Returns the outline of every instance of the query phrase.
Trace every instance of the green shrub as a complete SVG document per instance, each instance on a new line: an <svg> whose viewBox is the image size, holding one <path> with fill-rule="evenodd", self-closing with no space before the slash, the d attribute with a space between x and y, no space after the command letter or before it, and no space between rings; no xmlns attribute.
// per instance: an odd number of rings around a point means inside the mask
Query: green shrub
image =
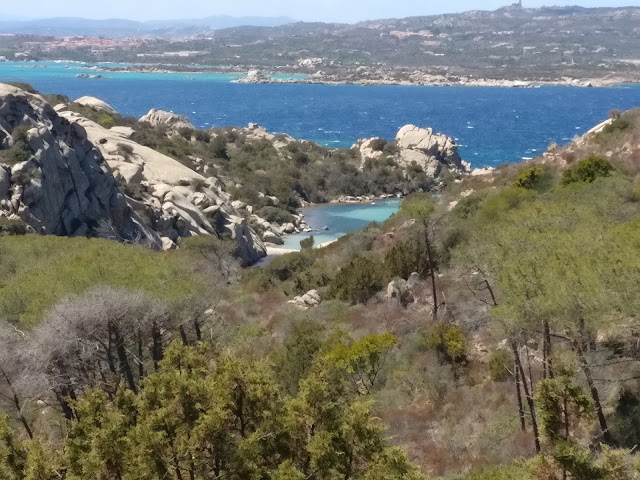
<svg viewBox="0 0 640 480"><path fill-rule="evenodd" d="M491 379L496 382L502 382L507 380L511 377L513 369L514 368L512 355L504 349L494 351L490 356L488 363Z"/></svg>
<svg viewBox="0 0 640 480"><path fill-rule="evenodd" d="M627 129L631 126L631 122L622 116L617 116L619 117L613 119L613 121L604 127L600 135L604 134L605 135L612 134L623 131Z"/></svg>
<svg viewBox="0 0 640 480"><path fill-rule="evenodd" d="M277 207L271 206L264 206L257 211L256 215L272 223L284 224L293 222L294 218L291 213L283 209Z"/></svg>
<svg viewBox="0 0 640 480"><path fill-rule="evenodd" d="M385 278L384 271L384 264L376 258L368 256L361 256L342 268L330 284L329 297L339 299L353 304L364 303L381 291L384 285Z"/></svg>
<svg viewBox="0 0 640 480"><path fill-rule="evenodd" d="M98 116L96 120L96 122L104 128L109 129L116 125L116 123L113 117L107 114L103 114L99 116Z"/></svg>
<svg viewBox="0 0 640 480"><path fill-rule="evenodd" d="M22 220L10 219L0 216L0 236L23 235L27 234L27 226Z"/></svg>
<svg viewBox="0 0 640 480"><path fill-rule="evenodd" d="M68 104L70 101L69 97L59 94L43 94L42 96L50 105L55 106L59 104Z"/></svg>
<svg viewBox="0 0 640 480"><path fill-rule="evenodd" d="M597 178L602 177L606 177L610 175L614 169L610 163L604 158L596 156L590 156L573 167L567 170L563 174L563 178L562 183L566 185L579 182L591 183Z"/></svg>
<svg viewBox="0 0 640 480"><path fill-rule="evenodd" d="M552 176L550 171L542 166L536 165L523 170L516 179L513 186L517 188L521 188L540 191L546 190L551 185Z"/></svg>
<svg viewBox="0 0 640 480"><path fill-rule="evenodd" d="M313 235L300 241L300 246L302 250L309 250L313 249L315 242L314 236Z"/></svg>
<svg viewBox="0 0 640 480"><path fill-rule="evenodd" d="M374 138L370 143L370 148L374 151L384 151L384 147L386 146L387 142L386 140L379 138Z"/></svg>
<svg viewBox="0 0 640 480"><path fill-rule="evenodd" d="M227 142L227 138L221 135L217 135L210 143L210 149L213 156L220 159L229 160L229 156L227 147L228 143Z"/></svg>
<svg viewBox="0 0 640 480"><path fill-rule="evenodd" d="M205 131L201 130L196 130L195 133L195 137L196 141L205 143L209 143L211 139L211 137L209 133Z"/></svg>
<svg viewBox="0 0 640 480"><path fill-rule="evenodd" d="M426 334L426 344L428 348L435 350L442 361L452 364L461 364L466 363L469 345L469 341L465 332L458 326L448 323L442 323Z"/></svg>
<svg viewBox="0 0 640 480"><path fill-rule="evenodd" d="M34 87L27 83L21 82L6 82L7 84L21 89L29 93L34 94L38 94L38 92Z"/></svg>
<svg viewBox="0 0 640 480"><path fill-rule="evenodd" d="M310 161L310 158L305 152L299 151L294 154L293 159L294 164L299 167L303 167L307 165Z"/></svg>
<svg viewBox="0 0 640 480"><path fill-rule="evenodd" d="M6 150L0 150L0 163L5 163L11 165L13 165L27 161L31 158L31 151L27 144L23 141L15 142L12 147Z"/></svg>
<svg viewBox="0 0 640 480"><path fill-rule="evenodd" d="M313 263L314 257L304 252L295 252L285 255L279 256L276 258L265 268L265 272L271 277L276 279L281 282L284 282L291 279L295 274L311 266Z"/></svg>

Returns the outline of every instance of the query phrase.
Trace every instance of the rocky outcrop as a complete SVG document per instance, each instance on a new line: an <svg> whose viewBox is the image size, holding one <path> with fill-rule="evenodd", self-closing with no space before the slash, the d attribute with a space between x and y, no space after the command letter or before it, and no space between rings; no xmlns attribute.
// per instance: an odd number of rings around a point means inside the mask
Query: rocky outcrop
<svg viewBox="0 0 640 480"><path fill-rule="evenodd" d="M261 238L249 225L245 217L232 204L230 196L223 190L224 184L216 177L206 177L175 160L150 148L141 145L128 138L128 134L112 129L108 130L74 112L66 111L59 113L70 122L79 125L86 131L88 139L97 147L125 191L129 193L126 200L140 216L147 219L155 232L161 237L166 248L173 248L180 238L198 235L216 235L229 234L237 243L236 253L244 265L252 264L266 255L266 249Z"/></svg>
<svg viewBox="0 0 640 480"><path fill-rule="evenodd" d="M90 107L95 110L103 111L113 115L117 114L116 109L107 103L101 100L94 97L88 96L84 96L77 99L73 102L81 105Z"/></svg>
<svg viewBox="0 0 640 480"><path fill-rule="evenodd" d="M153 109L140 118L139 121L150 125L153 127L164 126L171 130L176 131L185 128L193 129L195 128L190 122L187 117L163 110Z"/></svg>
<svg viewBox="0 0 640 480"><path fill-rule="evenodd" d="M460 173L469 173L470 169L469 164L463 161L460 157L456 143L452 138L442 134L435 133L429 128L422 128L411 125L406 125L399 130L391 148L387 149L385 140L376 137L360 140L351 147L358 150L362 160L361 169L367 160L377 160L383 158L389 158L395 161L401 167L406 168L415 163L423 169L427 176L434 178L438 177L443 169Z"/></svg>
<svg viewBox="0 0 640 480"><path fill-rule="evenodd" d="M411 125L406 125L400 129L396 136L396 141L400 151L398 158L399 164L407 166L414 162L421 166L429 176L435 177L443 166L453 170L468 171L469 166L463 162L459 154L457 146L453 139L443 134L434 133L431 128L422 128Z"/></svg>
<svg viewBox="0 0 640 480"><path fill-rule="evenodd" d="M236 241L236 253L244 264L252 264L267 254L260 236L249 226L246 219L232 206L230 196L222 190L224 184L216 177L205 177L167 156L138 144L130 139L131 132L114 129L108 130L61 105L54 109L40 96L27 93L15 87L0 84L0 148L10 148L15 141L11 134L19 126L23 126L30 156L28 160L9 166L0 164L0 215L10 216L17 215L39 233L72 236L100 236L128 241L143 241L157 248L172 249L182 236L227 234Z"/></svg>
<svg viewBox="0 0 640 480"><path fill-rule="evenodd" d="M378 159L382 157L384 153L382 149L379 148L380 145L384 145L386 141L378 137L372 137L374 138L362 139L357 141L352 147L353 148L358 149L364 162L364 160L368 159Z"/></svg>
<svg viewBox="0 0 640 480"><path fill-rule="evenodd" d="M404 307L406 307L410 304L415 302L414 290L421 281L419 273L413 272L407 280L401 279L395 279L388 284L386 295L388 299L395 299L398 303Z"/></svg>
<svg viewBox="0 0 640 480"><path fill-rule="evenodd" d="M159 237L144 225L131 209L98 149L88 140L86 131L78 124L72 123L57 114L51 106L40 96L31 94L12 86L0 84L0 147L10 148L16 140L8 133L15 132L18 126L22 129L23 152L29 156L28 160L9 166L0 166L0 196L5 198L0 205L0 215L10 216L17 215L37 233L71 236L107 236L129 241L146 241L159 247L160 243Z"/></svg>
<svg viewBox="0 0 640 480"><path fill-rule="evenodd" d="M288 301L288 303L297 307L303 310L306 310L310 308L317 307L322 302L321 297L317 290L312 290L301 296L297 296L292 300Z"/></svg>
<svg viewBox="0 0 640 480"><path fill-rule="evenodd" d="M246 77L235 80L234 79L234 83L256 84L261 83L267 83L272 79L259 70L249 70Z"/></svg>

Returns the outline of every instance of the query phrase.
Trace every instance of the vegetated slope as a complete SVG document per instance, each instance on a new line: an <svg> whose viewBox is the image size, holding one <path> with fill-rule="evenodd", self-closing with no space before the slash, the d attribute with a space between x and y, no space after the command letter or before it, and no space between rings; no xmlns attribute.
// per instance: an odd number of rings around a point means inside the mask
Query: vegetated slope
<svg viewBox="0 0 640 480"><path fill-rule="evenodd" d="M317 252L303 252L280 258L248 279L246 286L266 309L261 309L262 324L281 333L283 307L274 299L283 294L304 312L300 317L322 323L328 332L340 325L356 336L391 330L400 338L399 345L370 393L376 400L376 410L388 424L395 443L409 447L410 457L435 476L477 470L470 478L553 478L565 471L569 478L615 478L615 469L636 462L623 454L590 455L585 447L600 443L632 449L636 442L633 432L638 421L638 360L634 342L637 335L638 234L640 206L636 177L639 127L636 110L619 115L583 138L527 164L506 166L486 175L470 177L453 184L440 201L410 196L397 216L382 225L374 225ZM320 304L302 294L315 289L322 300ZM505 469L495 469L523 457L532 459ZM536 456L536 432L544 455ZM238 318L250 319L251 315L238 313ZM636 478L632 468L625 478ZM572 162L561 161L563 152Z"/></svg>
<svg viewBox="0 0 640 480"><path fill-rule="evenodd" d="M40 478L232 478L406 480L429 478L508 479L593 478L609 480L638 477L633 451L640 422L637 340L640 228L640 203L636 181L638 116L634 111L615 115L610 124L565 147L553 147L544 158L446 182L439 197L409 195L398 214L382 225L373 224L325 248L281 256L264 268L244 270L239 284L229 275L219 275L228 258L216 243L196 243L174 252L148 252L133 260L139 248L101 240L34 237L0 238L0 316L9 321L1 330L2 406L8 417L0 445L0 466L9 478L24 478L27 471L40 471ZM62 285L26 318L13 317L5 301L25 283L34 283L17 304L33 302L50 281ZM126 274L132 267L150 269L138 289ZM105 259L92 265L89 259L106 247ZM180 272L174 289L170 279L176 269ZM574 155L570 162L560 160L570 150Z"/></svg>

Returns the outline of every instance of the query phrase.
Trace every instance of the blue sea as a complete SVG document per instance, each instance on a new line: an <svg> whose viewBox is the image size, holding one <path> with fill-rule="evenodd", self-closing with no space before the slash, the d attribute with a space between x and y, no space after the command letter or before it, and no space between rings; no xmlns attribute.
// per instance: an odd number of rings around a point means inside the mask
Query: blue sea
<svg viewBox="0 0 640 480"><path fill-rule="evenodd" d="M139 117L152 108L159 108L186 115L197 126L203 128L232 125L243 126L254 121L275 132L284 132L298 138L312 140L331 147L350 147L356 139L377 136L393 138L399 128L408 123L429 127L454 137L460 146L461 156L475 167L492 166L537 156L552 142L565 143L605 119L611 109L628 109L640 105L640 85L606 88L550 87L534 89L463 87L374 86L283 84L258 85L229 83L242 75L200 73L186 74L106 73L89 71L74 63L30 63L9 62L0 64L0 81L26 81L44 93L62 93L74 99L86 95L96 96L108 102L125 115ZM76 79L77 73L102 74L104 79Z"/></svg>

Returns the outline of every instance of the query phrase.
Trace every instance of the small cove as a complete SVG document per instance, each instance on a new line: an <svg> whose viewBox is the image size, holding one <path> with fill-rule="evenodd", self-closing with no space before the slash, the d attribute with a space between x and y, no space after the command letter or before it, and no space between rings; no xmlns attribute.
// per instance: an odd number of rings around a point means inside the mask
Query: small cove
<svg viewBox="0 0 640 480"><path fill-rule="evenodd" d="M351 232L362 229L372 222L384 222L399 210L401 199L392 199L390 200L380 200L370 204L331 204L309 207L302 210L306 222L314 232L308 233L298 233L284 236L284 245L277 247L278 249L295 250L300 250L300 241L313 235L316 246L334 241Z"/></svg>

